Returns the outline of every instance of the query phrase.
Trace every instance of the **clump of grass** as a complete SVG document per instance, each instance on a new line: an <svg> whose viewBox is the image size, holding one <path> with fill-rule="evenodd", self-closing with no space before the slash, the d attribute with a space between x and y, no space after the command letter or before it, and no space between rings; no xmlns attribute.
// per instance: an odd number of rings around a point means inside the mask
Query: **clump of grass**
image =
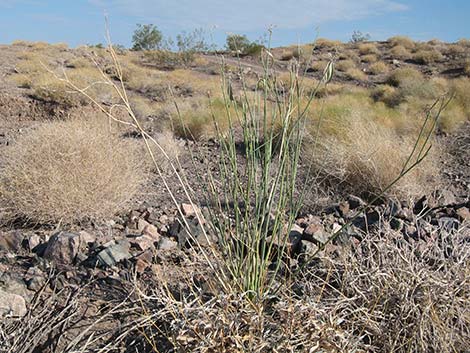
<svg viewBox="0 0 470 353"><path fill-rule="evenodd" d="M395 36L388 39L388 41L392 47L399 46L403 47L408 50L413 49L415 48L416 44L411 38L404 36Z"/></svg>
<svg viewBox="0 0 470 353"><path fill-rule="evenodd" d="M384 74L389 72L389 66L385 63L383 61L379 61L374 63L369 66L369 71L373 74L375 75L380 74Z"/></svg>
<svg viewBox="0 0 470 353"><path fill-rule="evenodd" d="M349 59L345 59L347 60L341 60L337 62L336 61L335 67L337 70L345 72L345 71L356 68L356 63L353 61Z"/></svg>
<svg viewBox="0 0 470 353"><path fill-rule="evenodd" d="M367 80L367 74L363 71L361 69L355 68L350 68L345 71L346 76L351 79L356 80L363 81Z"/></svg>
<svg viewBox="0 0 470 353"><path fill-rule="evenodd" d="M423 81L423 77L422 73L415 69L411 68L401 68L403 69L398 69L393 71L390 75L387 80L387 83L393 86L398 87L402 86L409 82L410 81L416 81L420 82Z"/></svg>
<svg viewBox="0 0 470 353"><path fill-rule="evenodd" d="M390 51L390 53L394 59L407 60L411 58L412 56L411 52L408 49L401 45L396 45L398 46L394 46Z"/></svg>
<svg viewBox="0 0 470 353"><path fill-rule="evenodd" d="M351 191L357 194L377 194L393 181L400 172L406 159L409 154L414 142L412 137L400 137L390 128L359 116L360 112L353 111L348 115L347 122L341 124L334 122L337 133L323 136L319 139L316 152L306 149L305 156L315 156L311 163L321 175L327 176L332 180L341 181L347 185ZM402 179L389 191L389 195L404 197L415 197L423 194L432 183L433 177L437 171L431 158L429 158L410 174ZM326 120L325 124L332 124ZM342 119L347 119L343 114ZM395 152L390 154L391 149Z"/></svg>
<svg viewBox="0 0 470 353"><path fill-rule="evenodd" d="M362 61L366 63L374 63L378 61L378 57L374 54L367 54L369 55L365 55L361 58L361 62Z"/></svg>
<svg viewBox="0 0 470 353"><path fill-rule="evenodd" d="M399 104L403 102L403 97L397 88L387 85L380 85L371 91L371 97L377 102L379 101L384 103L390 107L395 107L399 105Z"/></svg>
<svg viewBox="0 0 470 353"><path fill-rule="evenodd" d="M123 140L118 134L108 130L108 125L82 119L62 122L52 122L44 124L20 138L6 150L2 162L0 195L12 215L23 217L34 222L73 222L85 219L106 219L122 208L135 194L145 179L145 170L134 144Z"/></svg>
<svg viewBox="0 0 470 353"><path fill-rule="evenodd" d="M154 158L157 163L160 170L167 172L171 170L171 164L177 164L178 159L182 152L182 147L179 141L175 137L172 132L168 130L161 131L163 132L155 133L152 137L158 143L158 148L156 144L151 144L150 148L151 148ZM155 167L153 159L150 156L145 150L146 147L142 146L142 151L141 155L144 156L146 164L148 169L155 172Z"/></svg>
<svg viewBox="0 0 470 353"><path fill-rule="evenodd" d="M450 44L446 46L444 50L447 55L450 55L454 57L457 57L465 53L467 49L465 46L458 44Z"/></svg>
<svg viewBox="0 0 470 353"><path fill-rule="evenodd" d="M328 62L323 60L318 60L320 61L315 61L311 63L311 69L317 72L323 72L328 64Z"/></svg>
<svg viewBox="0 0 470 353"><path fill-rule="evenodd" d="M337 40L331 40L324 38L319 38L314 42L314 46L318 47L322 47L332 49L336 47L340 47L344 44L341 41Z"/></svg>
<svg viewBox="0 0 470 353"><path fill-rule="evenodd" d="M420 50L413 54L412 58L414 62L424 65L442 61L444 57L439 51L435 50Z"/></svg>
<svg viewBox="0 0 470 353"><path fill-rule="evenodd" d="M199 99L201 100L185 101L178 104L178 112L175 113L172 118L174 127L175 135L179 137L192 139L193 140L204 140L216 137L217 133L216 129L219 129L221 134L228 129L229 126L226 113L226 108L222 99L215 99L211 101L207 99ZM233 114L234 107L231 108Z"/></svg>
<svg viewBox="0 0 470 353"><path fill-rule="evenodd" d="M470 59L469 59L467 60L466 60L463 66L463 72L468 76L470 76Z"/></svg>
<svg viewBox="0 0 470 353"><path fill-rule="evenodd" d="M359 44L358 49L359 53L362 55L376 55L380 54L380 52L375 43L361 43L363 44Z"/></svg>

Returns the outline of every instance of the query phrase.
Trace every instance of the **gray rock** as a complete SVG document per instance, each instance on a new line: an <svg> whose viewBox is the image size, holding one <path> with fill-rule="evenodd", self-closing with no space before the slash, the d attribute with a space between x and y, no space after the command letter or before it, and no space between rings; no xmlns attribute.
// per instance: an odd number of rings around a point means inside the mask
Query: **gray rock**
<svg viewBox="0 0 470 353"><path fill-rule="evenodd" d="M183 203L181 206L181 210L184 216L189 217L195 217L197 213L197 215L201 216L201 212L200 208L195 205L193 206L190 204Z"/></svg>
<svg viewBox="0 0 470 353"><path fill-rule="evenodd" d="M159 242L158 244L158 248L161 250L172 250L177 248L178 247L178 243L175 241L166 237L162 237Z"/></svg>
<svg viewBox="0 0 470 353"><path fill-rule="evenodd" d="M59 264L72 264L79 251L80 247L80 235L75 233L71 233L62 231L55 234L50 238L44 253L43 257L51 261L53 261Z"/></svg>
<svg viewBox="0 0 470 353"><path fill-rule="evenodd" d="M144 235L133 238L129 240L132 245L136 247L140 250L143 251L147 250L151 250L155 248L154 244L157 240L147 235Z"/></svg>
<svg viewBox="0 0 470 353"><path fill-rule="evenodd" d="M112 242L104 249L98 253L97 258L100 265L110 267L115 265L121 261L131 258L130 249L130 242L126 239L122 239L116 242Z"/></svg>
<svg viewBox="0 0 470 353"><path fill-rule="evenodd" d="M302 240L303 240L314 243L315 244L320 245L324 244L328 240L328 236L325 231L323 226L320 224L316 223L312 223L305 229L302 236Z"/></svg>
<svg viewBox="0 0 470 353"><path fill-rule="evenodd" d="M25 299L22 296L4 291L0 289L0 318L7 317L22 317L26 315L27 311Z"/></svg>
<svg viewBox="0 0 470 353"><path fill-rule="evenodd" d="M40 290L45 283L46 280L45 275L38 267L29 267L24 279L28 289L34 291L36 291Z"/></svg>
<svg viewBox="0 0 470 353"><path fill-rule="evenodd" d="M142 235L147 236L150 238L151 238L156 242L158 242L161 236L159 233L158 228L151 224L149 224L145 226L142 231Z"/></svg>

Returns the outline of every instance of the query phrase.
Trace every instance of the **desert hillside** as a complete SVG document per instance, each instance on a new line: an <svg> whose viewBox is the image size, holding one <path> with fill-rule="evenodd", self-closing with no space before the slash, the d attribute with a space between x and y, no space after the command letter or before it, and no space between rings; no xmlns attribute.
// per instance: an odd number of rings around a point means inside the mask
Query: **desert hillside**
<svg viewBox="0 0 470 353"><path fill-rule="evenodd" d="M361 40L349 43L320 39L310 44L273 48L252 44L241 50L131 50L115 46L85 46L70 48L65 44L19 41L0 46L0 352L462 352L467 352L470 339L470 260L470 40L417 42L401 35L379 42Z"/></svg>

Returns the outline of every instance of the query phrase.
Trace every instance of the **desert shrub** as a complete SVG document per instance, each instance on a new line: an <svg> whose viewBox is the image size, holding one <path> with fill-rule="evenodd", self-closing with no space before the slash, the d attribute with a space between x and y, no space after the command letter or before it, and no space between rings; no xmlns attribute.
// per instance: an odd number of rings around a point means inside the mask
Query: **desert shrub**
<svg viewBox="0 0 470 353"><path fill-rule="evenodd" d="M367 74L362 71L361 69L355 68L350 68L345 71L345 74L348 78L356 80L360 80L362 81L367 80Z"/></svg>
<svg viewBox="0 0 470 353"><path fill-rule="evenodd" d="M311 58L313 49L313 45L307 45L301 45L293 46L292 51L293 56L297 59L300 60L307 60Z"/></svg>
<svg viewBox="0 0 470 353"><path fill-rule="evenodd" d="M19 138L5 153L1 175L2 181L0 195L13 214L38 222L71 222L87 219L104 219L110 217L131 199L145 179L145 172L139 155L133 144L122 139L119 135L108 130L106 124L81 119L62 122L53 122L45 124Z"/></svg>
<svg viewBox="0 0 470 353"><path fill-rule="evenodd" d="M341 41L337 40L331 40L324 38L317 38L313 44L313 45L317 47L322 47L329 48L340 47L344 44Z"/></svg>
<svg viewBox="0 0 470 353"><path fill-rule="evenodd" d="M389 69L389 66L385 63L381 61L379 61L374 63L369 66L369 70L371 73L375 75L380 74L388 73Z"/></svg>
<svg viewBox="0 0 470 353"><path fill-rule="evenodd" d="M400 93L398 89L394 87L387 85L381 85L371 91L371 97L377 102L381 102L385 103L388 107L395 107L402 103L404 98Z"/></svg>
<svg viewBox="0 0 470 353"><path fill-rule="evenodd" d="M335 67L337 70L345 72L347 70L356 68L356 63L353 61L348 59L346 60L341 60L335 63Z"/></svg>
<svg viewBox="0 0 470 353"><path fill-rule="evenodd" d="M198 28L188 33L184 31L176 36L176 44L178 48L178 52L181 60L183 64L187 65L193 62L197 53L208 51L210 47L206 42L205 37L205 33L202 28Z"/></svg>
<svg viewBox="0 0 470 353"><path fill-rule="evenodd" d="M246 35L245 35L231 34L233 35L228 35L226 39L226 46L228 50L233 51L238 51L242 52L246 49L245 48L249 46L250 42Z"/></svg>
<svg viewBox="0 0 470 353"><path fill-rule="evenodd" d="M388 41L391 45L393 47L397 46L401 46L407 49L414 49L416 44L411 38L404 36L396 36L389 38Z"/></svg>
<svg viewBox="0 0 470 353"><path fill-rule="evenodd" d="M394 46L390 51L390 55L391 54L393 58L404 60L410 59L412 56L411 52L408 49L401 45L396 45L398 46Z"/></svg>
<svg viewBox="0 0 470 353"><path fill-rule="evenodd" d="M459 78L449 81L449 88L450 92L454 95L454 100L457 104L463 108L466 114L467 118L470 118L470 78Z"/></svg>
<svg viewBox="0 0 470 353"><path fill-rule="evenodd" d="M360 332L367 336L368 352L394 352L398 353L413 352L425 353L430 352L465 352L467 348L470 321L468 315L470 288L467 276L469 270L469 244L465 240L467 230L464 228L454 234L449 234L444 228L436 231L436 240L404 241L400 234L391 230L378 234L368 234L353 251L344 250L337 258L329 256L322 264L327 268L313 276L312 281L306 280L307 296L317 296L319 286L339 288L340 293L336 294L349 299L336 305L330 312L332 316L345 318L340 327L346 331Z"/></svg>
<svg viewBox="0 0 470 353"><path fill-rule="evenodd" d="M413 54L412 58L414 62L424 65L442 61L444 58L442 54L439 51L435 50L420 50Z"/></svg>
<svg viewBox="0 0 470 353"><path fill-rule="evenodd" d="M89 60L83 57L77 57L70 60L67 60L65 64L67 68L68 67L71 68L77 68L75 69L82 68L92 67L93 63Z"/></svg>
<svg viewBox="0 0 470 353"><path fill-rule="evenodd" d="M445 47L444 52L448 55L455 56L453 57L458 56L465 53L467 49L465 46L458 44L450 44Z"/></svg>
<svg viewBox="0 0 470 353"><path fill-rule="evenodd" d="M33 43L29 41L23 40L15 40L11 42L11 45L14 46L25 46L27 47L32 46Z"/></svg>
<svg viewBox="0 0 470 353"><path fill-rule="evenodd" d="M358 43L362 42L369 41L371 37L370 34L366 33L362 33L361 31L354 30L350 40L351 43Z"/></svg>
<svg viewBox="0 0 470 353"><path fill-rule="evenodd" d="M280 56L280 60L283 61L288 61L295 57L294 52L293 50L283 50Z"/></svg>
<svg viewBox="0 0 470 353"><path fill-rule="evenodd" d="M459 101L455 101L450 104L446 108L441 114L438 124L439 129L447 133L451 133L456 131L460 127L470 118L470 112L466 112L464 108L457 102Z"/></svg>
<svg viewBox="0 0 470 353"><path fill-rule="evenodd" d="M404 85L406 82L411 81L417 81L421 82L423 79L423 75L419 71L412 68L403 68L395 70L388 76L387 83L393 86L398 87Z"/></svg>
<svg viewBox="0 0 470 353"><path fill-rule="evenodd" d="M368 54L370 55L365 55L361 58L361 62L362 61L366 63L374 63L378 61L378 60L377 56L373 54Z"/></svg>
<svg viewBox="0 0 470 353"><path fill-rule="evenodd" d="M465 47L469 48L470 46L470 39L463 38L463 39L458 40L457 43L458 44Z"/></svg>
<svg viewBox="0 0 470 353"><path fill-rule="evenodd" d="M182 147L180 143L174 136L172 132L168 130L153 134L152 138L157 142L158 146L154 143L150 143L150 148L157 164L161 171L168 172L170 169L172 163L176 164L177 159L178 159L182 152ZM142 150L141 154L144 158L145 163L147 164L147 168L152 171L155 171L156 167L154 162L147 150L145 146L142 146Z"/></svg>
<svg viewBox="0 0 470 353"><path fill-rule="evenodd" d="M132 38L133 47L131 48L134 50L154 50L159 48L162 42L163 38L162 34L155 25L151 24L137 24L137 27L134 32Z"/></svg>
<svg viewBox="0 0 470 353"><path fill-rule="evenodd" d="M364 110L348 108L350 112L339 114L340 118L330 117L325 114L325 124L331 132L324 135L314 144L306 144L305 157L310 159L310 165L320 174L326 176L331 180L340 181L349 187L351 192L359 194L377 194L393 181L399 174L413 146L414 141L413 137L398 136L394 130L376 122L363 114ZM389 195L398 195L402 197L418 196L426 192L426 188L431 186L431 182L436 172L435 161L430 157L421 165L410 174L406 176L389 191ZM393 155L389 152L393 150Z"/></svg>
<svg viewBox="0 0 470 353"><path fill-rule="evenodd" d="M323 72L325 69L328 63L329 62L321 60L319 61L315 61L311 63L311 69L318 72Z"/></svg>
<svg viewBox="0 0 470 353"><path fill-rule="evenodd" d="M360 54L363 55L375 54L376 55L380 53L375 43L362 43L364 44L359 44L358 49Z"/></svg>
<svg viewBox="0 0 470 353"><path fill-rule="evenodd" d="M39 42L34 42L31 47L33 50L38 51L42 51L47 49L51 46L50 44L46 42L38 41Z"/></svg>
<svg viewBox="0 0 470 353"><path fill-rule="evenodd" d="M214 117L221 132L225 131L228 127L228 123L226 109L224 102L220 99L216 99L211 102L207 100L203 100L188 102L183 102L179 107L180 114L174 114L172 119L173 121L174 131L176 136L196 140L204 140L212 137L216 137L217 132L214 123Z"/></svg>
<svg viewBox="0 0 470 353"><path fill-rule="evenodd" d="M470 76L470 59L466 59L468 60L465 60L462 64L463 73L468 76Z"/></svg>

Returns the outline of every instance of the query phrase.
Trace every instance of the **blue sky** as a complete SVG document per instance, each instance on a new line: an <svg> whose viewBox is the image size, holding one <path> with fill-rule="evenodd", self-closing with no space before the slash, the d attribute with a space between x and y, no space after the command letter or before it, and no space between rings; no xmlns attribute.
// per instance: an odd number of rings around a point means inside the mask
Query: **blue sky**
<svg viewBox="0 0 470 353"><path fill-rule="evenodd" d="M317 36L348 41L354 29L370 34L373 40L382 40L398 34L409 36L416 40L427 40L435 38L447 41L455 41L461 38L470 38L470 26L467 21L470 13L470 0L414 0L410 1L394 0L212 0L65 0L0 0L0 43L9 43L16 39L55 42L66 42L73 46L81 44L104 42L104 13L109 16L113 42L129 46L136 23L152 23L157 25L165 35L174 37L179 31L203 27L216 44L223 44L227 33L247 34L250 39L259 39L269 26L274 26L273 46L310 42Z"/></svg>

